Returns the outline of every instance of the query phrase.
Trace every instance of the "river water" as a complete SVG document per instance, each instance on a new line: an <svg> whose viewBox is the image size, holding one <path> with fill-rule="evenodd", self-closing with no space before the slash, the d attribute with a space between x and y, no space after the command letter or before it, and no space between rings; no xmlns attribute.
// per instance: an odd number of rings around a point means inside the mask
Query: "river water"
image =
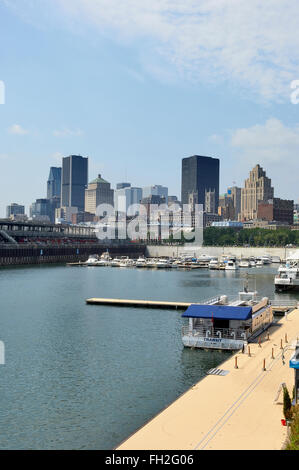
<svg viewBox="0 0 299 470"><path fill-rule="evenodd" d="M112 449L133 432L203 377L207 370L220 364L230 353L184 349L181 342L182 312L173 311L85 305L85 299L92 297L104 297L178 301L201 301L219 294L236 295L242 287L246 271L232 272L202 270L148 270L129 268L94 267L36 266L34 267L4 268L0 270L1 311L0 318L0 340L5 343L6 364L0 367L0 449ZM248 269L252 279L252 285L262 296L294 298L294 294L274 294L273 279L278 265Z"/></svg>

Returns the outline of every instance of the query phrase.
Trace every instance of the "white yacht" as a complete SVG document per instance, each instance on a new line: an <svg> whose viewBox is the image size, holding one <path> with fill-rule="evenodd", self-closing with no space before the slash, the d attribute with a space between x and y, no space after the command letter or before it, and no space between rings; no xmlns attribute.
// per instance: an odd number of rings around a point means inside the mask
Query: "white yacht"
<svg viewBox="0 0 299 470"><path fill-rule="evenodd" d="M205 262L209 263L213 257L209 255L203 254L201 255L199 255L197 259L197 261L203 263L201 262Z"/></svg>
<svg viewBox="0 0 299 470"><path fill-rule="evenodd" d="M171 268L171 264L169 260L167 259L161 258L156 261L156 268L160 269L165 268L163 269L167 268Z"/></svg>
<svg viewBox="0 0 299 470"><path fill-rule="evenodd" d="M251 264L249 260L245 258L242 258L239 263L239 267L242 268L250 268L251 266Z"/></svg>
<svg viewBox="0 0 299 470"><path fill-rule="evenodd" d="M158 259L152 258L148 260L147 259L146 267L149 268L156 268L157 260Z"/></svg>
<svg viewBox="0 0 299 470"><path fill-rule="evenodd" d="M212 258L209 263L209 269L213 270L214 269L218 269L219 267L219 263L218 258Z"/></svg>
<svg viewBox="0 0 299 470"><path fill-rule="evenodd" d="M263 258L257 258L256 261L256 266L262 266L264 265L264 261Z"/></svg>
<svg viewBox="0 0 299 470"><path fill-rule="evenodd" d="M297 255L291 257L287 259L285 265L280 265L279 270L278 268L278 273L275 277L274 282L276 291L281 292L283 291L299 289L299 255L295 254Z"/></svg>
<svg viewBox="0 0 299 470"><path fill-rule="evenodd" d="M142 268L147 267L147 262L146 258L142 257L139 257L136 261L135 267L136 266L138 268Z"/></svg>
<svg viewBox="0 0 299 470"><path fill-rule="evenodd" d="M278 256L271 256L271 262L274 263L281 263L281 258Z"/></svg>
<svg viewBox="0 0 299 470"><path fill-rule="evenodd" d="M235 259L231 258L229 259L228 259L226 264L225 265L225 270L235 270L239 269L239 265L237 261Z"/></svg>
<svg viewBox="0 0 299 470"><path fill-rule="evenodd" d="M119 263L119 267L123 268L123 267L127 268L129 267L133 267L135 264L134 260L129 258L130 257L122 257Z"/></svg>
<svg viewBox="0 0 299 470"><path fill-rule="evenodd" d="M264 264L271 264L272 262L272 257L269 255L266 254L262 256L261 259L262 259Z"/></svg>
<svg viewBox="0 0 299 470"><path fill-rule="evenodd" d="M246 286L242 292L240 292L236 300L229 302L227 296L223 296L215 298L203 304L192 304L182 316L188 319L188 324L182 328L182 340L185 347L209 349L232 350L241 350L247 342L260 334L272 324L273 318L272 310L268 297L258 301L256 291L249 292Z"/></svg>
<svg viewBox="0 0 299 470"><path fill-rule="evenodd" d="M99 260L99 256L97 254L93 254L91 255L90 255L88 259L85 263L86 265L91 266L95 266L97 265Z"/></svg>
<svg viewBox="0 0 299 470"><path fill-rule="evenodd" d="M120 265L120 263L122 263L124 259L127 259L127 257L123 257L117 258L118 257L114 258L110 263L110 266L115 267L119 267Z"/></svg>
<svg viewBox="0 0 299 470"><path fill-rule="evenodd" d="M108 249L106 252L102 253L101 257L98 259L97 266L108 266L110 263L112 259L109 254Z"/></svg>

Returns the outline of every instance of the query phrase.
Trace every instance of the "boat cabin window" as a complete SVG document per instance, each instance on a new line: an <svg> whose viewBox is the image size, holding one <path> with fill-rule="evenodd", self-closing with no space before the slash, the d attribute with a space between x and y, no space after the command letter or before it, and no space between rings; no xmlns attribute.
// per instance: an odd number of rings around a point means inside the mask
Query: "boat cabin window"
<svg viewBox="0 0 299 470"><path fill-rule="evenodd" d="M222 329L228 329L229 327L229 320L223 319L214 319L214 328L217 329L217 328Z"/></svg>

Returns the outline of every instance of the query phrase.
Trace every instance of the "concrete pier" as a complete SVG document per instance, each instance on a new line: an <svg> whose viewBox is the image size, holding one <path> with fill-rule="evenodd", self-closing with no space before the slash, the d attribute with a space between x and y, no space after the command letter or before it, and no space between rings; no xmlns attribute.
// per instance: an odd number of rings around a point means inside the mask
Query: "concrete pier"
<svg viewBox="0 0 299 470"><path fill-rule="evenodd" d="M261 341L250 343L250 351L246 348L244 353L238 353L217 367L225 371L225 375L208 375L119 446L116 450L137 450L141 449L156 450L240 450L280 450L284 445L287 435L287 428L280 423L283 417L283 392L279 392L281 383L285 382L291 395L294 381L293 370L289 368L289 360L293 353L294 344L299 334L299 310L296 309L271 327L264 334Z"/></svg>

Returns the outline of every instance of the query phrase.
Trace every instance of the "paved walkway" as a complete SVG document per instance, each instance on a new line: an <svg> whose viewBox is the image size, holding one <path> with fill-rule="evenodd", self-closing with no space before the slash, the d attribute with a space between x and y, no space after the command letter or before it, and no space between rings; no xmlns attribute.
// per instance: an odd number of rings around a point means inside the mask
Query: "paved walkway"
<svg viewBox="0 0 299 470"><path fill-rule="evenodd" d="M119 450L136 450L140 449L157 450L192 450L249 449L253 450L266 449L281 450L286 438L286 428L280 423L283 417L283 393L281 392L278 401L274 402L281 382L286 382L291 396L294 380L294 370L289 368L289 361L294 349L294 343L299 335L299 310L295 310L269 329L270 339L264 333L260 348L258 343L249 343L251 355L239 353L233 356L219 367L230 372L226 376L208 375L118 447ZM266 359L266 371L263 371L263 359ZM237 357L238 370L235 367L235 357ZM274 359L272 359L272 348L274 348ZM282 339L283 349L280 349Z"/></svg>

